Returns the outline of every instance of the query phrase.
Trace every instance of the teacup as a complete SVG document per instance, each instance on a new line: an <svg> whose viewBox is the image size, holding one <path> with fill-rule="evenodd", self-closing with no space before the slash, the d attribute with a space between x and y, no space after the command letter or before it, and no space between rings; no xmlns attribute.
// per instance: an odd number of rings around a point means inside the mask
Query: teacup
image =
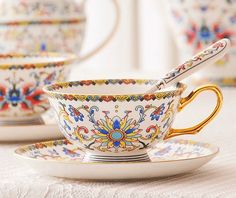
<svg viewBox="0 0 236 198"><path fill-rule="evenodd" d="M147 151L161 141L175 136L189 134L196 134L217 115L222 105L222 95L220 90L214 85L207 85L197 88L188 96L182 99L181 95L185 89L185 85L180 83L168 89L151 94L143 94L153 86L158 81L154 80L114 79L112 80L89 80L72 82L58 83L44 87L44 91L48 94L50 102L56 113L60 130L69 141L85 151L84 161L89 162L109 162L142 161L149 161ZM209 117L195 126L184 129L175 129L171 128L174 119L177 112L181 110L194 99L197 95L204 91L212 91L216 94L217 100L217 104L214 110Z"/></svg>
<svg viewBox="0 0 236 198"><path fill-rule="evenodd" d="M74 55L68 54L40 53L28 55L20 54L0 54L0 69L1 73L0 78L0 125L10 125L26 123L26 122L31 123L34 121L39 120L40 115L49 109L50 106L45 93L43 92L42 87L58 81L64 81L69 71L69 65L73 63L76 57Z"/></svg>

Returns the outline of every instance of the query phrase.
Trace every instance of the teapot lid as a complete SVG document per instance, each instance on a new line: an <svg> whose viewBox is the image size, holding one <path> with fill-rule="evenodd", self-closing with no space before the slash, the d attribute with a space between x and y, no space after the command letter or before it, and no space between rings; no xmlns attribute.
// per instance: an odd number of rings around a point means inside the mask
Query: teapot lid
<svg viewBox="0 0 236 198"><path fill-rule="evenodd" d="M0 22L6 21L7 22L24 20L25 21L30 21L34 20L38 21L43 20L50 20L54 19L57 20L64 19L62 20L71 19L77 19L85 16L84 9L85 0L29 0L0 0Z"/></svg>

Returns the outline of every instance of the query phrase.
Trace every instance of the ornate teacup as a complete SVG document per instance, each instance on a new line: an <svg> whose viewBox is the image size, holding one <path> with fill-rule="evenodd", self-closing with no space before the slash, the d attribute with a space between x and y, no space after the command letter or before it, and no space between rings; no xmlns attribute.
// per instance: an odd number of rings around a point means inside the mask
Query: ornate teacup
<svg viewBox="0 0 236 198"><path fill-rule="evenodd" d="M148 161L149 159L147 152L148 149L154 146L161 141L175 136L189 134L196 134L217 115L222 105L222 95L220 90L214 85L208 85L200 87L192 92L189 96L181 99L181 95L185 89L185 85L180 83L170 89L151 94L143 94L158 81L151 80L117 79L118 80L91 80L71 82L59 83L44 87L44 91L48 94L50 103L55 110L57 115L60 130L69 141L85 151L84 161L90 161L94 162L99 161L119 162L130 161ZM171 128L176 112L181 110L195 98L199 93L205 91L213 91L217 97L217 104L214 110L209 117L200 123L193 127L184 129L175 129Z"/></svg>
<svg viewBox="0 0 236 198"><path fill-rule="evenodd" d="M0 125L9 125L29 123L35 123L40 120L40 115L50 108L50 106L45 93L43 92L42 87L58 81L64 81L69 71L69 65L73 63L76 57L74 55L68 54L40 53L28 55L18 54L0 54L0 68L1 72L0 79Z"/></svg>

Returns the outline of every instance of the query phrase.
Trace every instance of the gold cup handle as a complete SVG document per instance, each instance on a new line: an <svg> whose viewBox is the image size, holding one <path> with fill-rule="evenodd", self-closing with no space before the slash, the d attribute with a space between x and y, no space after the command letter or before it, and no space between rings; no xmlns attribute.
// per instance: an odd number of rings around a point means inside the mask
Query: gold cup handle
<svg viewBox="0 0 236 198"><path fill-rule="evenodd" d="M208 91L212 91L216 94L217 100L216 106L215 107L213 111L208 117L198 124L192 127L183 129L175 129L171 128L168 133L165 137L164 139L168 139L176 136L183 135L191 134L195 134L201 131L209 122L213 120L213 118L217 115L220 110L222 106L223 100L223 96L220 90L217 86L213 85L204 85L206 86L202 86L191 92L187 97L183 98L180 100L180 104L178 108L178 112L180 112L183 108L194 100L201 92Z"/></svg>
<svg viewBox="0 0 236 198"><path fill-rule="evenodd" d="M96 48L84 55L80 57L79 56L79 61L81 62L86 60L87 59L88 59L96 54L101 50L111 41L118 29L120 21L120 8L118 2L118 0L112 0L112 1L114 5L116 16L115 24L114 25L110 33L106 38L106 39L99 44Z"/></svg>

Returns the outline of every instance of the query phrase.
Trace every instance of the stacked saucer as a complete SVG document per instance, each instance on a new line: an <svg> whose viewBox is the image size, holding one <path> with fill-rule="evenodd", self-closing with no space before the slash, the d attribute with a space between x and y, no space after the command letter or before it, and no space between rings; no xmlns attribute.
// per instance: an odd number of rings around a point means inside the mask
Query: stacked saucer
<svg viewBox="0 0 236 198"><path fill-rule="evenodd" d="M54 115L48 111L50 106L45 93L43 92L42 87L58 81L64 81L69 71L69 66L75 61L75 56L70 54L39 53L30 55L20 54L0 54L0 68L1 72L0 79L0 141L24 141L36 139L58 138L62 136L57 131L57 126L54 120Z"/></svg>
<svg viewBox="0 0 236 198"><path fill-rule="evenodd" d="M111 79L109 80L90 80L71 82L57 83L44 87L44 90L47 94L51 105L55 111L59 128L66 140L43 142L21 147L16 150L16 156L27 162L41 173L53 176L82 179L122 179L141 178L160 177L174 175L191 171L198 168L212 159L218 152L218 148L205 143L196 142L185 140L169 140L169 138L181 135L192 134L196 134L213 119L218 112L222 104L222 95L219 89L213 85L209 85L203 86L193 91L189 96L182 98L181 96L184 91L186 86L181 83L165 90L150 94L143 94L158 82L154 80L130 79ZM196 97L200 93L204 91L211 91L215 93L217 98L217 104L213 112L205 120L190 128L182 129L173 129L172 126L176 112L180 111Z"/></svg>

